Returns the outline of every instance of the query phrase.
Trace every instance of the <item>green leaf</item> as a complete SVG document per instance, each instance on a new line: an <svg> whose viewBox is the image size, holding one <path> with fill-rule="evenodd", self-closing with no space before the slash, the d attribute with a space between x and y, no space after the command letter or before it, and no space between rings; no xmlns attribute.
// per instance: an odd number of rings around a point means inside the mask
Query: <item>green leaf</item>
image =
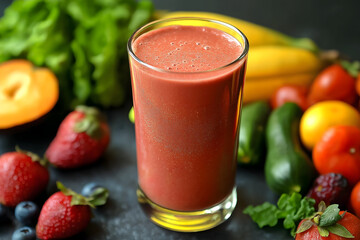
<svg viewBox="0 0 360 240"><path fill-rule="evenodd" d="M105 204L106 203L109 196L109 192L108 189L104 188L100 187L102 188L97 188L88 199L89 199L89 202L95 206L100 206Z"/></svg>
<svg viewBox="0 0 360 240"><path fill-rule="evenodd" d="M297 233L301 233L306 231L310 229L314 224L311 220L306 220L304 221L303 221L296 232Z"/></svg>
<svg viewBox="0 0 360 240"><path fill-rule="evenodd" d="M327 208L325 202L323 201L321 201L318 206L318 212L324 212L326 209Z"/></svg>
<svg viewBox="0 0 360 240"><path fill-rule="evenodd" d="M67 196L71 196L71 206L78 205L87 205L93 208L95 208L95 206L85 197L77 193L70 189L65 187L61 182L57 181L56 184L57 184L57 188L65 195Z"/></svg>
<svg viewBox="0 0 360 240"><path fill-rule="evenodd" d="M249 214L252 218L261 228L265 226L275 226L280 219L284 219L283 223L284 229L290 229L291 236L295 236L296 232L296 227L299 222L303 219L308 218L314 215L315 211L314 205L316 200L306 197L302 198L302 196L298 193L292 193L291 195L287 194L282 194L279 199L276 206L267 202L261 205L254 207L250 206L244 210L244 214Z"/></svg>
<svg viewBox="0 0 360 240"><path fill-rule="evenodd" d="M296 224L293 217L294 216L288 215L284 220L283 224L285 229L291 229L296 227Z"/></svg>
<svg viewBox="0 0 360 240"><path fill-rule="evenodd" d="M64 195L68 196L72 196L71 202L71 206L78 205L87 205L93 208L103 205L106 203L109 196L109 192L108 189L102 187L95 190L89 198L85 197L82 195L77 193L70 189L65 187L61 182L57 181L56 183L58 188Z"/></svg>
<svg viewBox="0 0 360 240"><path fill-rule="evenodd" d="M353 77L356 78L358 75L360 71L360 62L358 61L353 62L345 61L341 61L340 63L345 70Z"/></svg>
<svg viewBox="0 0 360 240"><path fill-rule="evenodd" d="M87 135L94 139L101 139L104 134L104 132L101 126L101 122L103 122L105 118L104 117L97 108L84 106L81 105L76 107L76 111L84 112L85 116L85 117L76 122L74 126L74 131L78 133L86 132Z"/></svg>
<svg viewBox="0 0 360 240"><path fill-rule="evenodd" d="M338 204L331 204L333 205L328 206L321 216L320 218L319 225L321 227L323 227L333 225L342 218L339 214L340 210L338 207Z"/></svg>
<svg viewBox="0 0 360 240"><path fill-rule="evenodd" d="M337 223L335 225L327 226L326 229L333 234L337 235L341 237L348 238L355 238L344 226Z"/></svg>
<svg viewBox="0 0 360 240"><path fill-rule="evenodd" d="M265 226L275 226L278 222L277 213L278 211L275 205L274 205L270 203L266 202L261 205L259 205L255 207L250 205L242 212L245 214L249 214L253 221L257 223L260 228L262 228Z"/></svg>
<svg viewBox="0 0 360 240"><path fill-rule="evenodd" d="M326 229L322 227L318 226L317 227L318 231L320 235L320 236L324 237L328 237L329 235L329 231Z"/></svg>

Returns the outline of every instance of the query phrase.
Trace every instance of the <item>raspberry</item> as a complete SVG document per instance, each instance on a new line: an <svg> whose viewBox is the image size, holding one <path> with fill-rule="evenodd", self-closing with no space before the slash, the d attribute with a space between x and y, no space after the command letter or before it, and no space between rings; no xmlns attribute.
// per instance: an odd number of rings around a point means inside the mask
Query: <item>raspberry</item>
<svg viewBox="0 0 360 240"><path fill-rule="evenodd" d="M331 204L338 204L343 207L347 207L346 206L350 193L350 187L347 180L343 175L336 173L327 173L329 174L320 175L315 181L307 196L313 198L316 202L316 207L323 200L327 206Z"/></svg>

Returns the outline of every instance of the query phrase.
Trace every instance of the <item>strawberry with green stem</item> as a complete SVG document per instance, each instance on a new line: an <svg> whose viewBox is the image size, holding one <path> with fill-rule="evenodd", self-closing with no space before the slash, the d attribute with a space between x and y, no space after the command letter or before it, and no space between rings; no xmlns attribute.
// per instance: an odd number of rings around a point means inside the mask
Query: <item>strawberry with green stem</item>
<svg viewBox="0 0 360 240"><path fill-rule="evenodd" d="M109 195L107 189L103 188L99 188L89 197L85 197L67 188L59 182L57 182L57 186L60 191L53 194L44 204L40 213L36 230L37 237L44 240L53 239L61 239L73 236L84 230L90 221L91 217L91 208L105 204Z"/></svg>
<svg viewBox="0 0 360 240"><path fill-rule="evenodd" d="M348 212L340 211L337 204L332 204L328 208L324 202L319 203L318 211L308 218L301 221L297 228L295 240L318 240L322 239L327 240L342 240L349 239L360 240L360 219Z"/></svg>
<svg viewBox="0 0 360 240"><path fill-rule="evenodd" d="M63 120L54 139L51 143L46 151L45 155L49 162L60 168L76 168L93 163L105 152L110 140L110 132L109 127L102 114L96 108L83 106L78 106L73 112L69 113L67 117Z"/></svg>

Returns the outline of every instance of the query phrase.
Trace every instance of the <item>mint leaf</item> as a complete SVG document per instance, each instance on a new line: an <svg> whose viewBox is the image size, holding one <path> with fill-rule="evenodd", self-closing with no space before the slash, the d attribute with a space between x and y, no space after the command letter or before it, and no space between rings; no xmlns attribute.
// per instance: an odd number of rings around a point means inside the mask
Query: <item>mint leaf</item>
<svg viewBox="0 0 360 240"><path fill-rule="evenodd" d="M279 199L277 204L279 208L281 211L279 217L284 218L285 218L289 215L294 215L297 210L300 206L301 198L302 198L301 194L297 193L293 193L292 195L282 194Z"/></svg>
<svg viewBox="0 0 360 240"><path fill-rule="evenodd" d="M327 226L326 229L330 232L341 237L348 238L355 238L345 227L337 223L335 225Z"/></svg>
<svg viewBox="0 0 360 240"><path fill-rule="evenodd" d="M329 206L328 206L324 212L321 216L319 224L320 227L330 226L333 225L343 217L339 215L340 209L338 208L338 204L333 204Z"/></svg>
<svg viewBox="0 0 360 240"><path fill-rule="evenodd" d="M249 214L253 221L257 223L260 228L262 228L265 226L271 226L269 227L275 226L278 222L277 213L278 211L275 205L274 205L270 203L266 202L261 205L255 207L250 205L242 212L245 214Z"/></svg>
<svg viewBox="0 0 360 240"><path fill-rule="evenodd" d="M315 205L315 200L307 197L303 198L299 193L292 193L291 195L287 194L282 194L279 199L276 206L267 202L261 205L255 207L251 206L247 207L244 211L245 214L249 214L251 217L259 226L261 228L265 226L275 226L280 219L284 219L283 223L284 229L291 229L291 235L295 236L297 224L303 219L313 216L315 212L314 203Z"/></svg>
<svg viewBox="0 0 360 240"><path fill-rule="evenodd" d="M278 206L281 211L278 212L278 218L285 218L283 224L284 228L292 230L290 235L295 236L296 229L297 223L306 218L312 216L315 211L314 205L316 200L309 198L302 198L301 194L297 193L293 193L292 195L288 195L284 194L280 197L278 202Z"/></svg>
<svg viewBox="0 0 360 240"><path fill-rule="evenodd" d="M294 219L296 219L296 221L307 218L311 217L314 214L315 210L314 206L316 202L315 200L311 198L306 197L300 200L300 206L297 211L295 215L294 214Z"/></svg>

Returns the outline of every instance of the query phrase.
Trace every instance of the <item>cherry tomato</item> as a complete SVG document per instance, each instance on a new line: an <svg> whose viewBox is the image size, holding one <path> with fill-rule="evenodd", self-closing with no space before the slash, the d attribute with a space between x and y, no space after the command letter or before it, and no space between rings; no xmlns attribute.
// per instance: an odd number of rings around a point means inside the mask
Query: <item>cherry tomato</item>
<svg viewBox="0 0 360 240"><path fill-rule="evenodd" d="M350 207L353 212L359 217L360 217L360 182L358 182L353 188L350 197Z"/></svg>
<svg viewBox="0 0 360 240"><path fill-rule="evenodd" d="M306 110L308 106L307 101L307 95L308 91L307 87L303 86L293 85L284 85L276 90L273 94L271 98L271 105L273 109L274 109L283 105L284 103L289 102L293 102L299 105L304 112Z"/></svg>
<svg viewBox="0 0 360 240"><path fill-rule="evenodd" d="M315 79L310 88L308 99L308 104L312 105L318 102L328 100L338 100L346 102L352 105L355 105L357 101L357 96L355 84L355 79L339 64L334 64L324 69Z"/></svg>
<svg viewBox="0 0 360 240"><path fill-rule="evenodd" d="M316 143L313 152L313 160L315 167L320 174L324 174L333 172L342 174L348 181L351 186L354 186L360 179L360 130L358 127L350 126L332 126L322 136L320 140Z"/></svg>

